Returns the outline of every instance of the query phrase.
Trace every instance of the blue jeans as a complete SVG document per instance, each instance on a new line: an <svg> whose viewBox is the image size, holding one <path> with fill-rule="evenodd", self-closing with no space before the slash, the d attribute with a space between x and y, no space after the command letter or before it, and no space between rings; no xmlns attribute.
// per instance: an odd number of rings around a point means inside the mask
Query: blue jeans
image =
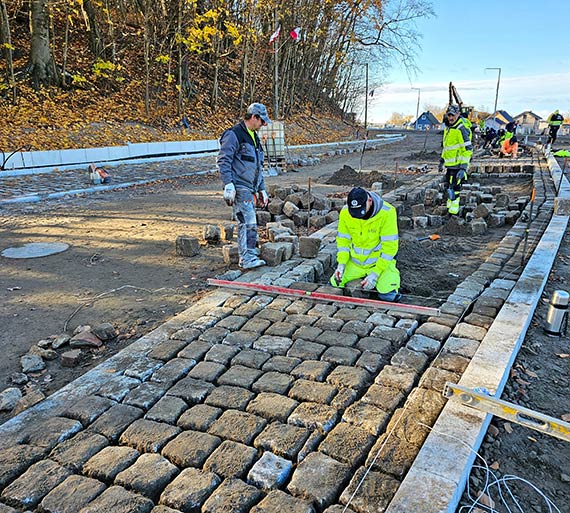
<svg viewBox="0 0 570 513"><path fill-rule="evenodd" d="M238 222L237 231L238 249L240 265L247 263L258 258L258 250L256 249L257 237L257 221L253 193L246 188L236 187L236 196L233 207L234 216Z"/></svg>

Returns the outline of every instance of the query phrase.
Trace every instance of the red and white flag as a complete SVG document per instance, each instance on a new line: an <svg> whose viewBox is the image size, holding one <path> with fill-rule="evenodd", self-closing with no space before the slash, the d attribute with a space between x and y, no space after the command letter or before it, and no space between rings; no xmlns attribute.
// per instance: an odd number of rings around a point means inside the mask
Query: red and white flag
<svg viewBox="0 0 570 513"><path fill-rule="evenodd" d="M298 27L296 28L290 32L290 35L293 40L297 41L299 37L301 29L302 28Z"/></svg>
<svg viewBox="0 0 570 513"><path fill-rule="evenodd" d="M277 40L280 34L280 27L278 27L276 31L270 36L269 43L270 44Z"/></svg>

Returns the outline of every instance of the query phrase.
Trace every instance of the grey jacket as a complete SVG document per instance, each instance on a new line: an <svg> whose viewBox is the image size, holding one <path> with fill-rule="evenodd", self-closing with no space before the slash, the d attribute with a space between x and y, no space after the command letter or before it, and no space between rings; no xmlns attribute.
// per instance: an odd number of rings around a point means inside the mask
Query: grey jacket
<svg viewBox="0 0 570 513"><path fill-rule="evenodd" d="M255 147L244 122L244 120L223 133L220 139L220 148L217 160L218 169L224 185L232 183L237 187L244 187L253 192L258 192L265 189L262 171L263 167L264 157L262 146L259 137L255 133L256 145Z"/></svg>

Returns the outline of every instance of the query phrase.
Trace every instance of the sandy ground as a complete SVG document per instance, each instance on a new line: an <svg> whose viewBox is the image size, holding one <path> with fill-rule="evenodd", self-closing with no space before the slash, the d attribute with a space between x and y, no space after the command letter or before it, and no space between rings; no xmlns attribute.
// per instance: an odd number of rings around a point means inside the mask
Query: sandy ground
<svg viewBox="0 0 570 513"><path fill-rule="evenodd" d="M10 385L10 375L20 371L20 357L41 340L65 332L70 333L78 326L111 322L120 336L105 347L88 355L79 367L63 368L57 359L47 363L46 370L31 376L29 387L40 389L46 396L189 306L209 290L205 280L229 270L223 261L221 247L204 245L199 256L191 258L178 257L175 252L175 237L184 234L201 237L203 226L230 222L231 210L223 202L220 183L216 176L180 180L78 198L27 205L15 205L0 211L0 231L1 249L31 242L64 242L70 244L68 251L44 258L20 260L0 259L0 327L0 345L4 354L0 362L0 391ZM436 242L415 240L421 233L402 233L399 263L404 291L411 296L428 297L435 306L491 252L506 232L506 228L488 232L484 237L461 238L445 237ZM563 415L560 394L565 394L567 410L568 360L555 356L553 350L562 354L570 351L539 337L541 347L527 346L522 353L525 368L533 369L539 378L524 377L529 397L536 397L537 408L552 415ZM382 172L396 183L412 179L416 175L401 173L407 166L428 163L435 169L442 136L431 132L428 136L410 133L406 140L363 154L362 169ZM512 460L516 473L532 481L544 479L544 461L559 459L567 448L561 443L552 445L544 436L525 433L517 437L504 432L499 421L501 434L492 456L507 468ZM310 178L313 191L326 194L346 194L354 184L328 185L327 180L344 165L360 168L360 154L324 158L320 165L266 179L267 183L292 184L307 188ZM556 494L564 485L560 464L551 488ZM528 194L528 183L514 183L510 191L514 195ZM567 264L563 270L565 284L570 278L570 271ZM0 413L0 423L9 417ZM529 443L528 435L540 441ZM425 157L416 155L425 149ZM528 364L526 358L536 358Z"/></svg>

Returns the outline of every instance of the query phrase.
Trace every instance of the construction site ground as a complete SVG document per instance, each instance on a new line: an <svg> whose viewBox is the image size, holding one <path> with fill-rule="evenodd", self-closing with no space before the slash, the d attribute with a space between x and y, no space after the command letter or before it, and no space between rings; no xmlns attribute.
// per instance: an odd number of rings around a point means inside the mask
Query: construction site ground
<svg viewBox="0 0 570 513"><path fill-rule="evenodd" d="M156 176L164 168L164 179L125 189L30 203L1 204L0 217L1 250L34 242L62 242L71 245L65 252L43 258L15 260L3 258L0 275L1 329L0 391L13 385L12 378L21 371L19 358L38 342L85 325L112 324L119 335L99 349L84 352L82 360L74 367L62 367L59 354L41 371L29 374L27 383L18 386L31 397L49 396L100 365L99 377L117 372L110 358L149 336L150 346L142 353L159 367L174 360L193 359L197 366L180 373L207 382L209 420L163 423L163 431L143 434L146 425L121 436L130 424L111 434L101 422L86 443L77 442L73 451L49 453L60 442L82 435L86 416L97 416L121 403L133 426L155 403L128 395L136 379L148 382L147 370L134 370L111 391L93 397L107 398L109 405L56 413L69 421L55 438L31 433L22 438L6 423L7 445L36 444L43 450L20 458L17 472L0 474L0 511L35 509L56 484L29 504L19 499L32 481L13 483L38 460L49 461L63 481L70 473L98 478L98 492L75 508L86 506L113 483L133 492L132 507L115 511L148 511L160 503L181 511L313 511L355 511L383 511L404 474L376 464L373 474L391 476L373 492L384 506L365 496L352 502L351 495L386 426L357 424L358 410L350 406L368 407L381 399L360 401L371 384L396 355L402 342L393 340L388 350L376 352L356 340L351 350L331 342L322 352L316 339L287 353L269 349L275 364L255 367L253 354L232 360L241 353L226 354L227 345L195 338L210 347L226 346L208 358L190 350L195 339L188 338L178 354L172 348L185 337L168 338L179 330L195 330L199 317L191 310L214 297L219 303L209 309L232 308L232 315L254 319L259 309L235 312L251 298L228 292L225 300L205 282L237 266L224 264L221 245L202 244L200 255L188 259L175 254L175 240L180 234L201 237L204 225L229 223L231 211L223 202L220 183L216 174L175 175L213 169L213 158L198 163L186 161L148 164ZM513 226L503 225L477 235L430 228L402 229L398 260L406 302L439 307L491 257L501 253L501 244ZM412 190L440 178L416 169L426 164L433 173L439 159L441 135L408 133L406 139L368 152L324 157L317 166L294 169L266 180L267 184L294 185L334 197L343 197L353 185L371 186L370 170L375 181L382 181L384 193L408 187ZM566 234L528 333L513 367L503 398L559 418L568 418L569 339L545 336L541 326L552 290L565 289L570 278L569 238ZM561 511L570 511L568 448L565 442L495 418L480 452L497 476L512 474L531 482L551 498ZM138 460L131 473L118 479L82 470L82 464L106 446L127 445L140 452L166 454L160 468L162 481L141 484L136 475L160 463ZM342 313L317 306L313 312L279 297L266 305L267 312L284 312L266 319L278 323L306 323L306 314L315 316L332 331L330 318L343 319L342 331L348 322L366 322L359 308ZM210 481L199 507L183 501L173 485L169 494L163 491L184 468L198 468ZM524 173L519 177L482 176L477 179L484 187L497 187L514 199L531 195L533 174ZM207 440L196 435L195 443L214 444L191 463L177 447L161 451L182 429L210 434ZM307 437L298 449L278 447L270 432L258 439L271 422L306 430ZM293 467L283 473L283 481L270 483L258 461L262 451L273 452ZM544 208L524 252L520 243L514 251L531 253L547 223L549 195L553 189L544 166ZM246 412L261 423L256 427L243 420L247 433L231 436L232 422L218 422L223 412ZM527 511L550 511L539 495L522 486L516 490ZM500 278L513 286L522 270L513 257L503 262ZM317 404L337 411L330 427L320 423L326 412L293 411L301 404ZM15 178L9 187L4 180L1 198L26 194L26 179ZM475 470L470 479L472 497L494 493L484 487L486 476ZM115 179L145 176L144 165L112 169ZM312 489L311 470L324 468L330 481L320 490ZM288 386L268 380L265 387L252 384L270 373L290 376ZM349 376L329 377L335 367L351 368L350 380L363 379L345 386ZM300 372L285 368L296 358L314 363ZM205 401L181 394L168 395L186 401L186 409ZM404 403L406 394L390 397L392 415ZM24 428L46 421L39 402L39 417L28 416ZM225 457L244 466L234 474L221 463ZM56 191L46 175L39 186L43 192ZM47 512L58 499L56 494L41 505ZM0 423L7 421L18 412L1 412ZM438 241L416 239L434 233L441 235ZM94 393L90 379L77 386ZM273 269L264 268L249 274L262 276ZM365 171L355 177L345 166ZM219 486L219 503L210 492ZM352 433L344 433L345 425L355 426ZM303 469L300 454L309 455ZM0 449L0 462L10 460ZM307 383L314 382L319 390L311 390ZM240 499L228 510L233 496ZM390 312L395 320L408 319ZM404 215L413 206L406 202ZM245 478L254 467L254 478ZM541 168L537 156L531 162ZM465 494L462 505L471 503ZM152 354L152 344L161 349ZM137 366L126 357L122 361Z"/></svg>

